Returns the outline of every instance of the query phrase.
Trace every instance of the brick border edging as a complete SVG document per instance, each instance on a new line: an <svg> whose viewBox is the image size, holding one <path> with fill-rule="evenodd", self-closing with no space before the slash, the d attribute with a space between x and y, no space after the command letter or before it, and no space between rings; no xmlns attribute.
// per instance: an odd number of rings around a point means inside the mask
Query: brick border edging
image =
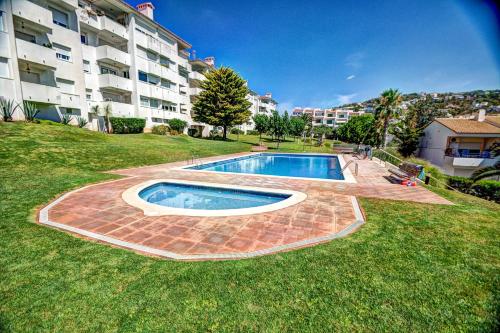
<svg viewBox="0 0 500 333"><path fill-rule="evenodd" d="M356 219L354 222L341 231L324 236L312 238L288 244L273 247L257 251L242 253L209 254L191 255L185 255L128 242L82 229L51 221L48 219L49 210L57 204L73 193L83 190L88 187L94 186L98 184L93 184L66 193L61 196L43 208L39 212L39 223L105 242L111 244L141 252L175 260L191 260L195 261L210 260L230 260L250 258L304 247L317 244L346 236L365 223L365 220L356 197L350 195ZM113 180L109 182L119 181Z"/></svg>

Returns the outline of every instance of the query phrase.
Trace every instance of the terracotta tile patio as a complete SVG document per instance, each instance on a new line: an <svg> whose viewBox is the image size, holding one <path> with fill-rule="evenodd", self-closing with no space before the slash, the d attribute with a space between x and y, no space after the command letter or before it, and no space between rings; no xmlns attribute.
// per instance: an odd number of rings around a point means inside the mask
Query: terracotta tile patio
<svg viewBox="0 0 500 333"><path fill-rule="evenodd" d="M312 245L346 235L356 229L364 222L357 206L355 196L360 196L441 204L452 204L446 200L420 186L414 188L391 184L383 177L387 172L383 167L372 161L358 161L359 169L356 184L249 175L238 175L197 171L173 170L187 162L180 162L112 172L128 177L120 180L88 186L66 194L40 211L40 222L88 237L138 251L180 260L228 259L243 258ZM125 203L121 197L122 192L134 185L156 178L168 178L293 190L307 193L307 199L300 203L280 210L258 214L229 217L145 216L141 210ZM221 159L220 157L202 159L203 162ZM223 158L243 155L235 154Z"/></svg>

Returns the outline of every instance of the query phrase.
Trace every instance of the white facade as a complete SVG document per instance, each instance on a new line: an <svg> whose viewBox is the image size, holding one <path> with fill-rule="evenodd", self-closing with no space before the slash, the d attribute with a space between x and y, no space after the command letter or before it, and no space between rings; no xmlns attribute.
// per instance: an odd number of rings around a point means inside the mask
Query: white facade
<svg viewBox="0 0 500 333"><path fill-rule="evenodd" d="M487 153L494 143L500 144L500 128L498 134L490 133L462 133L454 131L436 120L426 127L420 142L419 153L419 157L428 161L442 169L447 175L454 176L470 177L475 170L494 165L499 157L494 158ZM455 146L451 145L452 139L456 142ZM466 120L464 121L477 122L477 120Z"/></svg>
<svg viewBox="0 0 500 333"><path fill-rule="evenodd" d="M345 123L352 117L364 114L364 111L356 111L348 109L331 109L309 108L305 108L295 107L292 113L292 116L300 116L303 114L309 114L312 118L312 122L314 126L326 125L333 128L336 128Z"/></svg>
<svg viewBox="0 0 500 333"><path fill-rule="evenodd" d="M99 118L92 114L92 107L110 105L114 116L146 118L146 129L174 118L184 119L191 126L203 126L193 122L190 112L191 108L189 80L191 69L186 51L191 45L152 20L153 7L144 3L142 14L121 0L40 0L36 1L22 0L0 0L0 96L20 103L24 100L35 102L41 111L40 118L58 121L64 113L79 116L90 120L88 127L94 129L99 128ZM22 114L18 112L14 119L22 119Z"/></svg>

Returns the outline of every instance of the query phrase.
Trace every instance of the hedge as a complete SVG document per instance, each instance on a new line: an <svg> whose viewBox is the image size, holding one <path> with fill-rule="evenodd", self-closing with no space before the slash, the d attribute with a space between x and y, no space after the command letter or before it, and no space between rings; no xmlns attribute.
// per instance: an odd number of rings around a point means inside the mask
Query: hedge
<svg viewBox="0 0 500 333"><path fill-rule="evenodd" d="M231 128L230 133L233 134L240 134L240 135L244 134L244 131L240 129L235 127L236 128Z"/></svg>
<svg viewBox="0 0 500 333"><path fill-rule="evenodd" d="M247 133L247 135L260 135L260 133L256 130L248 130Z"/></svg>
<svg viewBox="0 0 500 333"><path fill-rule="evenodd" d="M500 203L500 181L490 180L482 180L474 183L472 179L464 177L454 176L448 177L448 184L458 190L464 193L470 194L484 199L494 201Z"/></svg>
<svg viewBox="0 0 500 333"><path fill-rule="evenodd" d="M118 134L138 133L142 133L144 129L146 123L145 119L141 118L128 118L110 117L110 121L113 133Z"/></svg>

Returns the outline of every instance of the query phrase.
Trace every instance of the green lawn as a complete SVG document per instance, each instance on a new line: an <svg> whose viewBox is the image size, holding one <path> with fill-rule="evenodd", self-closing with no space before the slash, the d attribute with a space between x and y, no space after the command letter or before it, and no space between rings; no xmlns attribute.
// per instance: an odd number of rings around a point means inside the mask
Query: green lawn
<svg viewBox="0 0 500 333"><path fill-rule="evenodd" d="M109 136L69 127L0 123L0 332L67 331L275 331L420 331L424 332L447 331L495 331L499 329L500 287L500 206L474 197L436 190L454 202L456 206L438 206L367 199L360 200L368 216L368 223L351 236L315 247L248 260L215 262L177 262L142 256L132 252L77 238L65 233L34 224L34 208L48 202L60 193L85 184L112 178L102 170L186 159L193 152L201 156L247 151L256 137L240 136L240 142L222 142L180 137L163 137L148 135ZM301 151L301 145L286 143L285 150Z"/></svg>

